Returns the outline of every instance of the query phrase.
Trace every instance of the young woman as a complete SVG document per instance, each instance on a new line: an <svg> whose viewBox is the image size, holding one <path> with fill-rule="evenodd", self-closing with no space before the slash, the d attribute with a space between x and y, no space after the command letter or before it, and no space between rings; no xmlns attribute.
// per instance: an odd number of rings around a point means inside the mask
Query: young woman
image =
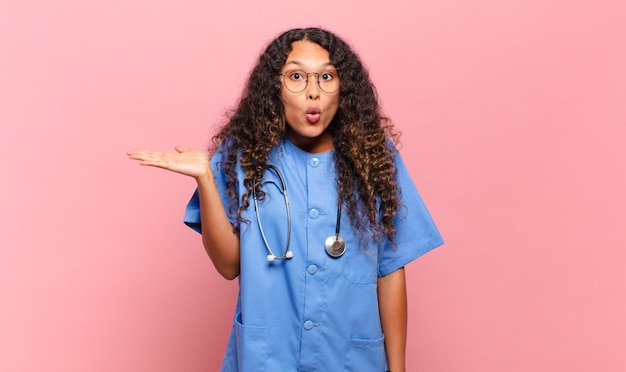
<svg viewBox="0 0 626 372"><path fill-rule="evenodd" d="M201 233L204 246L217 271L227 279L239 278L239 295L232 330L222 367L222 371L404 371L407 316L405 265L443 242L394 145L397 137L388 121L381 113L374 88L359 58L343 40L324 29L311 28L289 30L273 40L262 54L251 73L238 105L217 134L208 153L177 145L175 154L142 150L129 152L129 156L144 165L159 167L194 177L198 187L187 208L185 223Z"/></svg>

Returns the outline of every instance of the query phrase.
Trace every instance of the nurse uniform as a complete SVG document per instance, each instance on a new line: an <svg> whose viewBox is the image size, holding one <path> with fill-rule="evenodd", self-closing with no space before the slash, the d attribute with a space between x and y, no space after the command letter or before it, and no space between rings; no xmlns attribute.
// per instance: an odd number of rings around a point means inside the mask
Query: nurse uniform
<svg viewBox="0 0 626 372"><path fill-rule="evenodd" d="M277 167L283 175L286 184L291 214L291 229L290 248L294 258L268 262L266 249L258 225L253 203L241 215L250 222L241 222L239 227L240 245L240 260L239 291L233 325L222 367L222 372L283 371L340 371L379 372L388 370L377 300L377 279L398 269L443 243L442 239L409 175L400 155L396 155L397 179L402 191L401 207L395 220L397 248L385 240L379 244L371 242L364 250L350 226L348 215L343 211L340 235L345 239L347 248L342 257L332 258L325 252L324 241L336 230L338 185L335 179L333 152L311 154L298 148L288 140L270 152L269 163ZM266 198L258 202L261 221L268 243L276 255L283 255L287 237L287 215L279 177L273 172L265 171L263 183ZM226 209L229 204L226 188L226 177L222 167L222 153L217 151L211 162L216 183ZM184 222L197 231L201 231L197 190L188 204ZM245 190L242 172L238 168L239 178L237 194L241 197Z"/></svg>

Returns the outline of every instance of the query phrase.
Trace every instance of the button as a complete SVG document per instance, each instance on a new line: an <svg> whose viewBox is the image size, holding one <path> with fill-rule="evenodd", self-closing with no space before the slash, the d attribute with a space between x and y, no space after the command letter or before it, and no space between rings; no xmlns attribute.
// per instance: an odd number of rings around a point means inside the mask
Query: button
<svg viewBox="0 0 626 372"><path fill-rule="evenodd" d="M309 330L310 330L314 327L314 323L310 320L306 320L308 321L305 321L304 325L304 329L308 331Z"/></svg>
<svg viewBox="0 0 626 372"><path fill-rule="evenodd" d="M318 158L316 157L314 157L309 160L309 162L310 166L315 167L317 167L318 166L320 162Z"/></svg>
<svg viewBox="0 0 626 372"><path fill-rule="evenodd" d="M313 275L318 271L318 267L316 265L312 264L313 265L308 266L307 271L309 274Z"/></svg>
<svg viewBox="0 0 626 372"><path fill-rule="evenodd" d="M319 217L319 213L320 214L318 210L313 208L309 212L309 216L314 219Z"/></svg>

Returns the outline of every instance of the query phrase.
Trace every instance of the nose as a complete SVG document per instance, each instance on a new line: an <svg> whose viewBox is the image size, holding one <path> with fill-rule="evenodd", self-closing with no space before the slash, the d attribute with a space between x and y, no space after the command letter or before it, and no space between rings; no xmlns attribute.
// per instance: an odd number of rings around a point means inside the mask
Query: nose
<svg viewBox="0 0 626 372"><path fill-rule="evenodd" d="M316 100L319 99L320 95L319 78L319 74L317 73L308 73L307 75L308 83L306 89L306 93L308 98L312 100Z"/></svg>

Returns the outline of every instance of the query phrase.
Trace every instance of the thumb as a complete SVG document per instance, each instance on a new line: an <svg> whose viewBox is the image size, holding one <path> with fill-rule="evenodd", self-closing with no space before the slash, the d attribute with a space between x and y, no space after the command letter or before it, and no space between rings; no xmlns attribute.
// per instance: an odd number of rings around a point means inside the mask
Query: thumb
<svg viewBox="0 0 626 372"><path fill-rule="evenodd" d="M179 153L182 153L187 152L191 149L185 145L179 144L175 146L175 150Z"/></svg>

